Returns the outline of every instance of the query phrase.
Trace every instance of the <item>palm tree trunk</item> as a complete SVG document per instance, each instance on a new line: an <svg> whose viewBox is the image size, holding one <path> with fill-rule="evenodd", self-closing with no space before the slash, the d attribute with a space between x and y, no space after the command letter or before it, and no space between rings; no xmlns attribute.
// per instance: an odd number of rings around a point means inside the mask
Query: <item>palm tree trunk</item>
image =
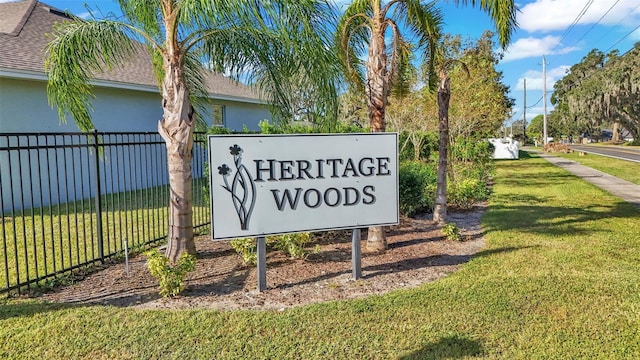
<svg viewBox="0 0 640 360"><path fill-rule="evenodd" d="M196 251L193 237L191 167L192 151L193 144L194 114L189 99L180 58L165 60L165 77L162 85L164 118L158 124L159 133L166 142L169 176L170 194L169 209L168 244L165 254L172 263L176 263L184 251L193 255Z"/></svg>
<svg viewBox="0 0 640 360"><path fill-rule="evenodd" d="M367 65L367 77L366 92L369 111L370 127L370 132L382 132L386 131L385 116L385 110L387 101L388 87L388 82L386 78L386 54L384 40L384 34L372 34L369 50L369 57ZM373 226L368 228L368 233L366 247L367 251L383 251L387 249L387 241L384 227L378 226Z"/></svg>
<svg viewBox="0 0 640 360"><path fill-rule="evenodd" d="M447 215L447 176L449 136L449 126L448 115L450 95L450 80L444 69L440 73L440 84L438 90L439 124L439 156L437 174L437 181L436 198L433 217L433 221L441 225L445 224Z"/></svg>

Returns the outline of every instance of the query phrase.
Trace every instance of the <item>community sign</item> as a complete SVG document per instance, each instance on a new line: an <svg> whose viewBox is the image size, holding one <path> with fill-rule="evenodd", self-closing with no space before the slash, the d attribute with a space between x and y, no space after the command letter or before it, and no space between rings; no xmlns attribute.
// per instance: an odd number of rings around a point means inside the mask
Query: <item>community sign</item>
<svg viewBox="0 0 640 360"><path fill-rule="evenodd" d="M398 176L397 133L364 133L358 134L268 135L210 135L208 139L213 239L227 239L243 237L254 237L295 232L354 228L397 224L399 220L398 201Z"/></svg>

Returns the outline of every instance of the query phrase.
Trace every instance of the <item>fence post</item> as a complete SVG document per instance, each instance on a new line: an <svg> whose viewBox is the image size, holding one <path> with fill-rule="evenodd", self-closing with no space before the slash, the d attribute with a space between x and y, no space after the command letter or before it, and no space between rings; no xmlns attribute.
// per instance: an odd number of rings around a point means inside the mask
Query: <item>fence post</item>
<svg viewBox="0 0 640 360"><path fill-rule="evenodd" d="M102 263L104 261L104 246L103 242L102 219L101 187L100 173L99 166L99 145L98 141L99 139L97 130L94 128L92 132L93 134L94 161L95 163L94 169L95 183L95 202L96 224L97 230L98 252L99 257Z"/></svg>

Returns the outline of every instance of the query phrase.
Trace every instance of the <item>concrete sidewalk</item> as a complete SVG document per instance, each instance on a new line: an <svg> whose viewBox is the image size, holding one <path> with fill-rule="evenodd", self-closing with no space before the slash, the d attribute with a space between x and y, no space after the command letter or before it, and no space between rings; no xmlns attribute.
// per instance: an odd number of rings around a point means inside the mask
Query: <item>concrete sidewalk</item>
<svg viewBox="0 0 640 360"><path fill-rule="evenodd" d="M578 163L537 150L531 149L525 149L528 152L534 153L545 159L551 163L568 171L608 192L640 208L640 186L630 182L605 173L595 169L587 167Z"/></svg>

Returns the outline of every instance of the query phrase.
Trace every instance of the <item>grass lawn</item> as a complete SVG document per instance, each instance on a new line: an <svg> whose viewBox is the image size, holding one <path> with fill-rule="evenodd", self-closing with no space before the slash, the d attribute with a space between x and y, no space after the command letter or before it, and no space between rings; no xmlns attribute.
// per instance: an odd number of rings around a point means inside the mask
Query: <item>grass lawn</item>
<svg viewBox="0 0 640 360"><path fill-rule="evenodd" d="M629 205L537 157L524 157L519 160L498 162L495 188L483 224L486 231L486 248L458 272L438 281L410 290L404 290L360 300L325 303L277 312L192 310L165 311L153 310L143 311L113 307L45 304L34 300L10 300L0 303L0 358L99 359L179 358L192 359L451 359L476 357L508 359L639 359L640 353L640 211Z"/></svg>
<svg viewBox="0 0 640 360"><path fill-rule="evenodd" d="M572 160L581 164L601 171L636 184L640 185L640 163L628 161L612 158L590 153L585 156L579 156L578 152L568 153L570 154L558 153L552 154L558 156Z"/></svg>

